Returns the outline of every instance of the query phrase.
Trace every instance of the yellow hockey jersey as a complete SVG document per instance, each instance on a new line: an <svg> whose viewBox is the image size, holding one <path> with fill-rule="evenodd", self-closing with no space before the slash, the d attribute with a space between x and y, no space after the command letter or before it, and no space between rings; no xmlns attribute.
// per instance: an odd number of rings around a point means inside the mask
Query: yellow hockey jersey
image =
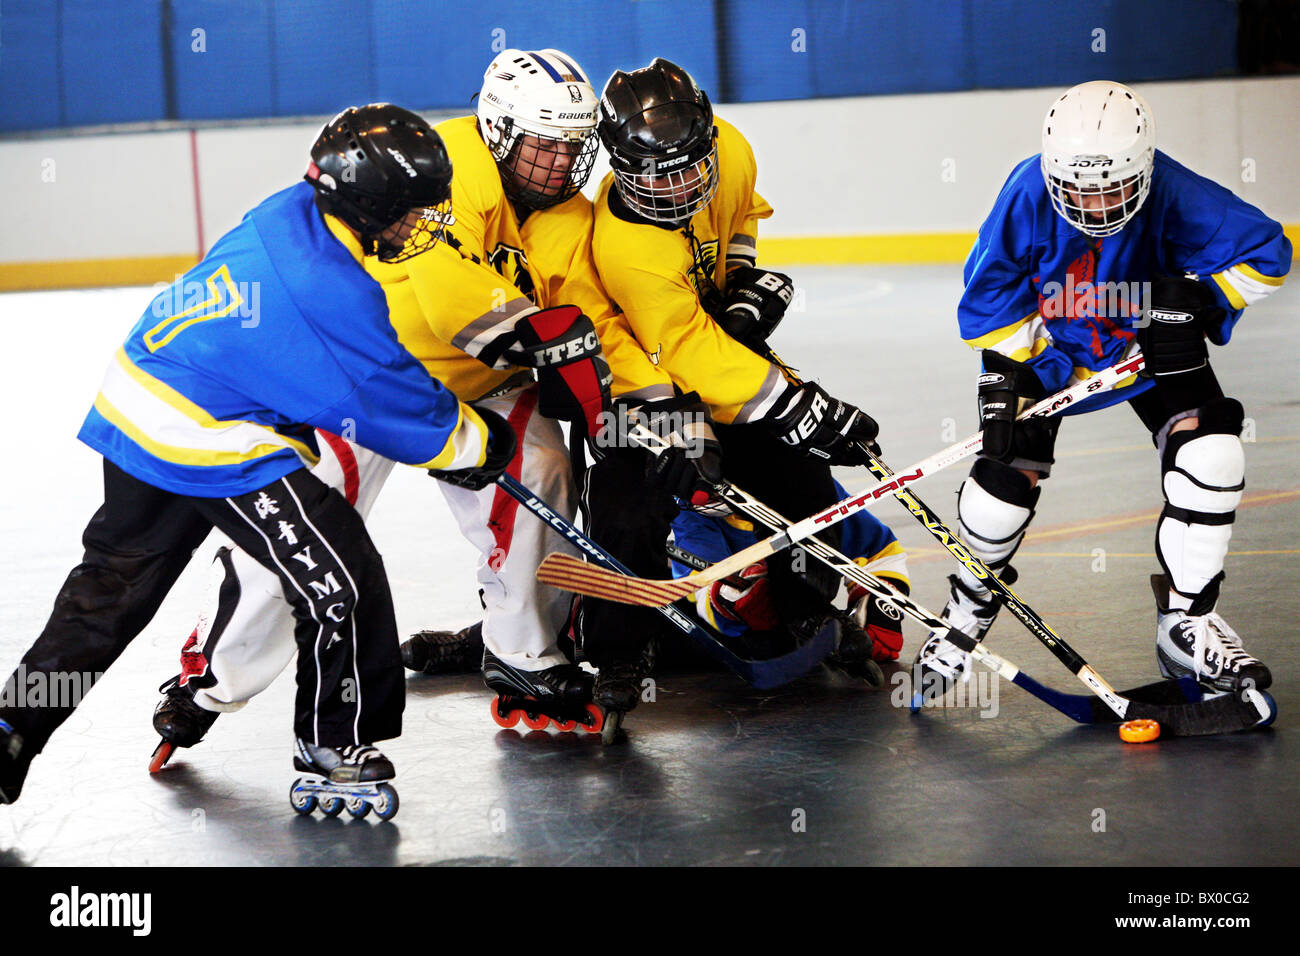
<svg viewBox="0 0 1300 956"><path fill-rule="evenodd" d="M581 193L560 205L531 213L521 225L502 188L496 163L478 134L476 118L468 115L436 124L453 164L452 217L444 242L402 263L383 263L369 256L365 267L384 289L399 340L431 373L465 401L472 401L526 380L530 373L495 356L497 339L510 334L516 321L524 312L565 304L576 305L592 319L614 378L613 393L644 397L672 394L668 376L656 369L608 298L591 257L592 205Z"/></svg>
<svg viewBox="0 0 1300 956"><path fill-rule="evenodd" d="M716 115L718 187L710 203L679 229L638 219L618 201L612 173L606 176L597 192L592 250L598 272L614 302L624 311L633 335L683 392L697 391L718 422L740 424L760 418L771 410L789 384L779 369L725 333L700 301L725 291L728 268L754 264L758 221L770 216L773 210L755 190L757 171L752 149L739 131Z"/></svg>

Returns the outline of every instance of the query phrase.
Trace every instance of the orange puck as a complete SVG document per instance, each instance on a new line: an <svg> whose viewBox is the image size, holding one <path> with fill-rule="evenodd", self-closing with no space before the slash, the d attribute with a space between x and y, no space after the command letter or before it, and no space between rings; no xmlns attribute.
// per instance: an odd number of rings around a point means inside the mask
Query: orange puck
<svg viewBox="0 0 1300 956"><path fill-rule="evenodd" d="M1161 730L1160 724L1156 721L1151 719L1138 719L1125 722L1119 726L1119 734L1122 740L1128 743L1142 743L1154 741L1160 736Z"/></svg>

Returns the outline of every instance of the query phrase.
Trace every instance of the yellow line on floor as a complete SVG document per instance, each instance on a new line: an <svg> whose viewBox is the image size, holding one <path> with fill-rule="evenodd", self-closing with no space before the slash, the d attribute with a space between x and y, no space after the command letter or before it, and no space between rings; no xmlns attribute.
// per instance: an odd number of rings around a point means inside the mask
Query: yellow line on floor
<svg viewBox="0 0 1300 956"><path fill-rule="evenodd" d="M1116 446L1109 446L1069 451L1058 454L1057 459L1083 457L1110 453L1140 450L1155 450L1151 442ZM1269 438L1258 438L1243 444L1283 443L1300 441L1300 436L1282 436Z"/></svg>

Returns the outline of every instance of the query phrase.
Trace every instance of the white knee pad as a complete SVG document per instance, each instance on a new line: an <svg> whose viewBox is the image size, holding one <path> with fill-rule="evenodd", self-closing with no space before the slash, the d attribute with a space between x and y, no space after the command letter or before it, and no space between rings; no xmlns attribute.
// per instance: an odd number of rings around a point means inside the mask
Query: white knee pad
<svg viewBox="0 0 1300 956"><path fill-rule="evenodd" d="M999 573L1007 566L1021 542L1033 514L1039 491L1038 487L1030 488L1028 480L1017 471L999 463L981 459L961 486L958 495L959 532L967 547L992 570ZM978 594L987 590L963 565L958 572L963 583Z"/></svg>
<svg viewBox="0 0 1300 956"><path fill-rule="evenodd" d="M1233 424L1230 418L1222 422L1204 421L1193 431L1176 433L1168 437L1162 463L1162 482L1166 503L1158 522L1156 539L1157 555L1169 577L1172 588L1186 599L1194 598L1222 571L1235 515L1244 487L1244 449L1236 432L1240 427L1240 417Z"/></svg>

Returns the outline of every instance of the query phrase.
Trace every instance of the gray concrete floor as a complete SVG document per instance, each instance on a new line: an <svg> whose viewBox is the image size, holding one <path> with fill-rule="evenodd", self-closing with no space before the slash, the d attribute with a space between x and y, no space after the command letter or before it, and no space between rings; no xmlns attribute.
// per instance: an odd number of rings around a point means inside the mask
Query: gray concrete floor
<svg viewBox="0 0 1300 956"><path fill-rule="evenodd" d="M489 695L476 678L410 678L404 737L384 745L398 766L402 811L391 824L297 817L289 808L292 682L288 675L155 778L146 773L156 685L169 675L202 593L203 574L192 566L166 605L35 763L21 802L0 809L0 863L43 865L384 864L984 864L1111 865L1295 864L1300 652L1292 635L1299 611L1300 394L1294 328L1300 291L1290 285L1247 313L1232 344L1211 354L1220 377L1253 419L1245 497L1235 528L1221 612L1273 671L1280 716L1270 731L1128 746L1111 727L1080 728L1011 685L984 675L981 699L967 706L908 714L902 691L872 691L822 671L783 689L758 693L726 673L663 674L655 697L629 716L627 743L604 749L594 737L501 731L488 717ZM0 320L10 347L0 361L0 402L11 410L5 436L20 455L0 475L7 597L0 615L0 667L6 674L41 628L60 582L79 556L79 532L99 501L97 458L73 439L105 363L149 297L144 290L0 296ZM1152 529L1161 500L1155 456L1136 416L1124 406L1066 421L1035 525L1018 558L1021 594L1118 688L1155 680ZM957 338L953 313L961 282L955 266L791 269L804 291L803 311L789 315L774 342L788 362L880 419L886 460L899 468L974 430L972 384L978 360ZM371 526L389 567L402 630L461 626L475 616L471 557L426 476L397 474L377 504ZM950 564L896 502L878 508L910 549L915 598L941 610ZM1085 691L1014 619L1003 617L988 644L1043 681L1078 694ZM925 500L952 521L960 466L918 488ZM53 329L76 345L59 365L34 364ZM909 624L904 658L911 659L922 633ZM845 472L850 489L867 478Z"/></svg>

